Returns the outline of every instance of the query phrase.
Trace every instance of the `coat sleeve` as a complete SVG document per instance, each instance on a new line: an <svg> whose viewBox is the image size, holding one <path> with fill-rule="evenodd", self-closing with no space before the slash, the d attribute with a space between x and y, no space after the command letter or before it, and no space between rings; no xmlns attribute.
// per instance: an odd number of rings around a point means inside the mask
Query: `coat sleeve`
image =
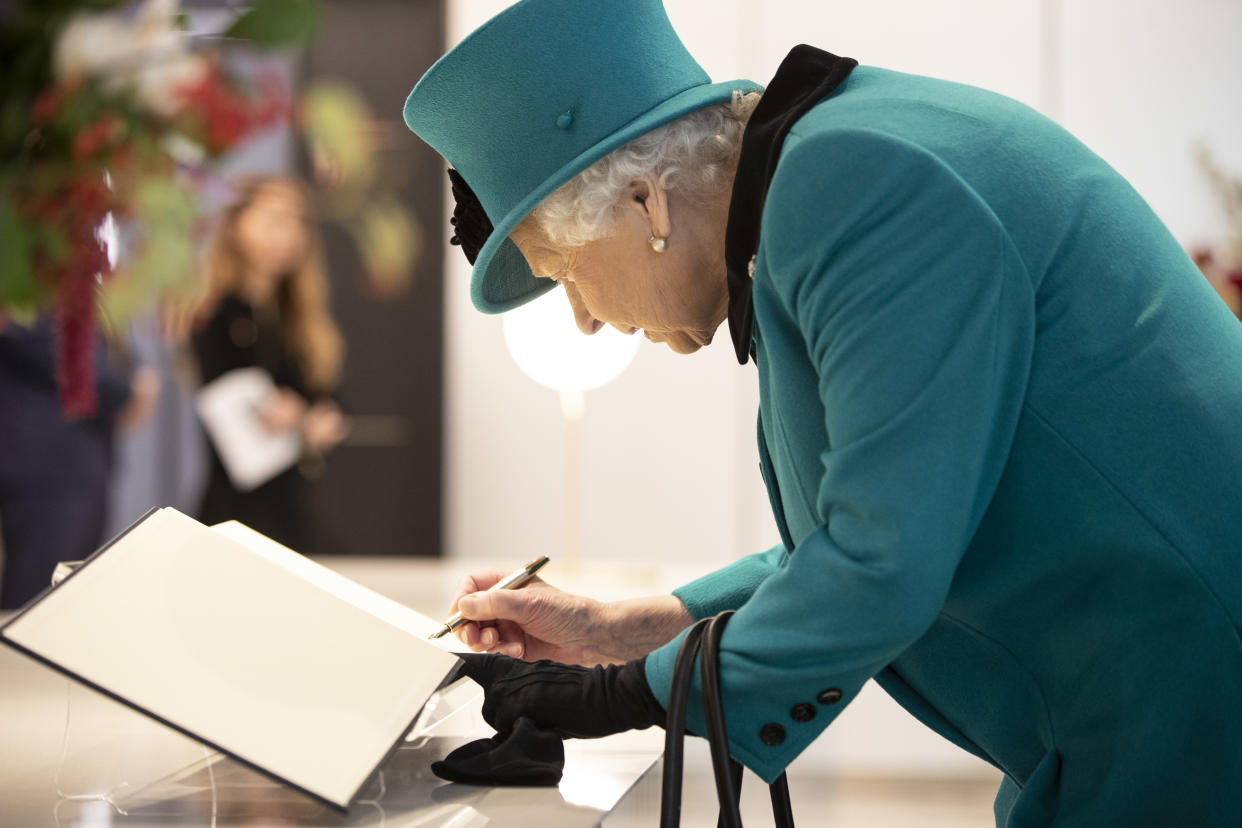
<svg viewBox="0 0 1242 828"><path fill-rule="evenodd" d="M801 540L780 569L766 577L732 619L722 642L721 671L731 751L736 758L770 782L823 730L863 685L928 630L942 606L955 571L1002 473L1024 397L1034 338L1033 295L1029 278L1004 228L979 196L935 156L900 139L871 131L842 129L799 139L791 132L765 207L756 280L766 279L772 309L815 368L828 444L814 501L819 526ZM665 703L679 637L647 658L647 677L657 698ZM687 719L690 729L704 733L697 672ZM811 444L786 434L795 451ZM760 349L769 337L760 329Z"/></svg>
<svg viewBox="0 0 1242 828"><path fill-rule="evenodd" d="M0 361L30 384L52 394L57 392L56 369L56 339L54 322L50 316L45 315L31 328L14 326L0 338ZM102 334L96 333L92 357L97 405L94 417L103 422L110 422L130 398L132 371L112 358L108 342Z"/></svg>
<svg viewBox="0 0 1242 828"><path fill-rule="evenodd" d="M675 590L673 594L680 599L695 620L714 615L727 609L736 609L743 605L763 581L779 569L787 553L783 545L778 545L764 552L746 556L732 564L695 580Z"/></svg>

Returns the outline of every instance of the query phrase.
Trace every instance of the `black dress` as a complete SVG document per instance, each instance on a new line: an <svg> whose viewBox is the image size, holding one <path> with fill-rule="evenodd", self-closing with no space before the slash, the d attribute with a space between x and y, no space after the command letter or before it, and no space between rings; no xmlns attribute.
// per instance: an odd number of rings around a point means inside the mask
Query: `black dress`
<svg viewBox="0 0 1242 828"><path fill-rule="evenodd" d="M201 382L205 384L232 370L258 366L268 372L277 386L292 389L308 401L312 399L297 361L274 320L266 319L240 298L229 296L223 299L206 325L192 336L192 345L198 364ZM199 512L199 520L208 525L230 520L235 520L297 551L306 551L311 534L308 481L296 465L250 491L239 491L233 486L215 449L209 440L209 476Z"/></svg>

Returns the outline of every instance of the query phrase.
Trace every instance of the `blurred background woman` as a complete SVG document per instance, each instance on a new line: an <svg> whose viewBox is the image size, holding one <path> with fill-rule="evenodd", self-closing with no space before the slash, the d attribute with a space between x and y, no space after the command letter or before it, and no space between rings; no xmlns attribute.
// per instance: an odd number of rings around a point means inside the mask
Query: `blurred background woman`
<svg viewBox="0 0 1242 828"><path fill-rule="evenodd" d="M209 301L203 322L191 339L203 385L235 369L258 367L269 373L276 388L258 413L265 429L274 435L297 429L304 445L303 461L253 489L242 492L230 481L215 446L210 447L210 472L198 517L207 525L234 519L294 549L304 548L307 535L306 478L316 473L323 455L344 437L347 425L333 396L339 382L344 343L329 311L328 285L318 248L308 224L308 201L298 182L278 176L261 176L243 181L236 201L224 211L207 259L206 273Z"/></svg>

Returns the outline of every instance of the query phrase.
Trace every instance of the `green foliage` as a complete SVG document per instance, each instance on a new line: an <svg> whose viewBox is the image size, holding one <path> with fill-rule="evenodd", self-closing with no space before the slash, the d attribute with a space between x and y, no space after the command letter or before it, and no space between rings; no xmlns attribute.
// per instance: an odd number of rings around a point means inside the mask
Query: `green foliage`
<svg viewBox="0 0 1242 828"><path fill-rule="evenodd" d="M302 126L307 140L317 152L324 152L330 157L338 175L343 179L360 182L362 186L369 185L374 173L374 153L365 132L373 118L366 104L355 89L341 82L321 81L310 85L302 96Z"/></svg>
<svg viewBox="0 0 1242 828"><path fill-rule="evenodd" d="M254 129L282 116L286 109L274 94L251 99L233 74L212 58L220 49L213 37L205 49L186 34L188 17L167 6L149 6L138 19L121 8L130 0L0 0L0 187L0 323L29 321L38 312L69 309L77 330L94 324L80 301L56 307L61 295L85 300L94 295L91 274L105 270L104 312L119 322L191 280L197 206L189 178L176 175L176 163L199 165L228 151ZM254 0L253 7L237 19L227 34L262 48L293 46L307 41L319 25L318 0ZM119 271L110 275L90 234L108 213L122 221L134 243ZM61 392L75 412L91 382L89 354L61 336L57 346L72 364ZM183 36L166 66L150 66L148 44L181 30ZM67 25L75 26L66 43L64 77L55 77L54 57ZM178 142L204 149L192 162L169 150ZM185 68L200 77L187 85Z"/></svg>
<svg viewBox="0 0 1242 828"><path fill-rule="evenodd" d="M194 266L193 226L197 213L197 206L191 193L165 177L148 177L138 184L134 196L132 226L140 235L135 241L136 246L119 270L105 286L101 298L106 316L119 323L147 307L164 291L186 282Z"/></svg>
<svg viewBox="0 0 1242 828"><path fill-rule="evenodd" d="M421 229L400 203L390 196L377 196L373 202L368 204L350 224L349 229L366 266L372 289L382 296L396 295L405 289L409 272L422 251L423 237Z"/></svg>
<svg viewBox="0 0 1242 828"><path fill-rule="evenodd" d="M227 31L227 36L248 40L262 47L282 47L300 45L311 39L317 30L320 22L320 8L316 0L257 0L251 10L239 17Z"/></svg>
<svg viewBox="0 0 1242 828"><path fill-rule="evenodd" d="M31 106L38 93L52 85L52 55L57 35L72 15L84 11L102 11L118 7L123 0L19 0L0 22L0 53L3 57L3 69L0 73L0 165L5 165L15 157L30 126L29 119Z"/></svg>
<svg viewBox="0 0 1242 828"><path fill-rule="evenodd" d="M38 282L33 265L31 240L7 193L0 195L0 306L4 307L7 315L21 322L21 317L30 317L45 299L46 288Z"/></svg>
<svg viewBox="0 0 1242 828"><path fill-rule="evenodd" d="M33 250L41 251L51 266L58 267L68 264L71 254L71 247L64 228L57 224L38 222L28 222L25 227Z"/></svg>

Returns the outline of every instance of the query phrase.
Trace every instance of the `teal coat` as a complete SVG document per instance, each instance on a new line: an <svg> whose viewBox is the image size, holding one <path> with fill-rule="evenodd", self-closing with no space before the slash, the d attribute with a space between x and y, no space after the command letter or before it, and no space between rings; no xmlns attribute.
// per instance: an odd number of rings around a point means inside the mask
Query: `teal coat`
<svg viewBox="0 0 1242 828"><path fill-rule="evenodd" d="M722 675L732 755L771 781L816 737L871 677L923 723L1005 772L996 807L998 825L1242 825L1242 328L1147 205L1115 171L1055 124L1014 101L974 88L862 66L789 132L766 201L753 279L760 457L784 544L711 574L676 591L695 618L738 607L723 640ZM652 692L664 703L679 638L647 657ZM702 732L701 708L692 703L689 726Z"/></svg>

